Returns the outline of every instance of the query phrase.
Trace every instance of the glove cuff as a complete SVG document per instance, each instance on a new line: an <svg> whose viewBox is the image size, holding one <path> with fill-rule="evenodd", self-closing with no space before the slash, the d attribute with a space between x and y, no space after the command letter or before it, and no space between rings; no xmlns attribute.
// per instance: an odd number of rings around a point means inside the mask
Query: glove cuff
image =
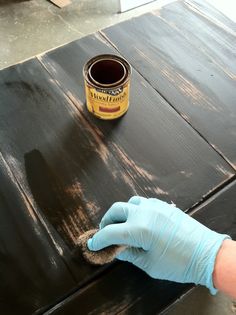
<svg viewBox="0 0 236 315"><path fill-rule="evenodd" d="M205 285L210 291L211 294L214 295L219 291L214 287L213 280L213 274L215 265L215 261L219 250L222 245L223 241L227 239L231 239L231 237L227 235L223 234L221 234L215 233L219 235L218 236L215 242L212 247L211 254L210 258L206 266L206 272L205 270L206 277L204 282L203 283L199 283Z"/></svg>
<svg viewBox="0 0 236 315"><path fill-rule="evenodd" d="M200 242L198 246L193 253L191 261L185 273L185 281L183 282L195 283L196 285L200 284L206 286L210 291L213 296L219 291L214 287L213 280L213 275L215 264L216 257L220 248L222 244L225 239L231 239L229 235L224 234L220 234L209 229L207 229L201 236L199 235Z"/></svg>

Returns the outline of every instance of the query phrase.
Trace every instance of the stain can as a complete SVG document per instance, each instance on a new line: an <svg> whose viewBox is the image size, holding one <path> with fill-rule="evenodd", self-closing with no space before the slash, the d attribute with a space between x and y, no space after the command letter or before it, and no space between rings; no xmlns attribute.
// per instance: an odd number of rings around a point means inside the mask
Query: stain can
<svg viewBox="0 0 236 315"><path fill-rule="evenodd" d="M106 54L102 55L99 55L89 60L85 65L83 69L83 73L85 84L86 102L88 110L100 119L109 120L118 118L125 114L129 106L129 96L130 86L131 68L130 64L124 59L117 55Z"/></svg>

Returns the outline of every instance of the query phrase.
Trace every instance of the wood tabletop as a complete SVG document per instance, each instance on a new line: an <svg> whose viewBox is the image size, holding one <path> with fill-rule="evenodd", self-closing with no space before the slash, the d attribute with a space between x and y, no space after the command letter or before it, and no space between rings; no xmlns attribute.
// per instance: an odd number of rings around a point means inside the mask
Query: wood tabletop
<svg viewBox="0 0 236 315"><path fill-rule="evenodd" d="M151 279L140 270L127 263L116 262L102 267L94 267L85 262L77 246L78 238L84 231L96 227L103 215L114 201L126 201L133 195L156 197L176 205L204 224L217 231L230 234L236 240L236 29L236 25L226 17L201 0L185 0L172 3L161 9L118 24L17 65L0 71L0 278L0 307L2 315L55 314L158 314L192 286ZM124 56L132 64L130 107L126 115L115 121L102 121L91 115L86 109L82 68L86 61L92 57L105 52Z"/></svg>

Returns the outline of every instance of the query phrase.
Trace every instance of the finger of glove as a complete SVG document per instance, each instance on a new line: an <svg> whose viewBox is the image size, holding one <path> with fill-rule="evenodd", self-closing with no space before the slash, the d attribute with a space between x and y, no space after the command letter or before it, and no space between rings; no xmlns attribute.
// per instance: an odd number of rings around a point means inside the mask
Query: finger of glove
<svg viewBox="0 0 236 315"><path fill-rule="evenodd" d="M115 257L118 259L124 261L132 262L140 257L145 251L143 249L134 247L130 247L121 252Z"/></svg>
<svg viewBox="0 0 236 315"><path fill-rule="evenodd" d="M102 219L99 225L100 229L102 229L106 226L110 224L125 222L127 219L130 211L132 211L133 207L133 205L131 205L125 202L115 202L105 214Z"/></svg>
<svg viewBox="0 0 236 315"><path fill-rule="evenodd" d="M148 199L143 197L138 196L134 196L130 198L128 202L129 203L136 205L140 205L142 201L146 201Z"/></svg>
<svg viewBox="0 0 236 315"><path fill-rule="evenodd" d="M93 251L97 251L109 246L114 245L125 245L138 247L138 245L136 241L131 235L128 231L128 227L129 228L127 223L120 223L118 224L111 224L98 231L91 239L89 239L87 244L89 249Z"/></svg>

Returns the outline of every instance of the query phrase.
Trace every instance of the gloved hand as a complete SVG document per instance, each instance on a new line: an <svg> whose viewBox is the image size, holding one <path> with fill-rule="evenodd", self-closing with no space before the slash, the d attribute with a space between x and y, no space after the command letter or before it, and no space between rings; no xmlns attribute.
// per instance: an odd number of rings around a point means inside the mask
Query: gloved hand
<svg viewBox="0 0 236 315"><path fill-rule="evenodd" d="M218 291L213 286L212 276L216 255L224 239L231 237L217 233L209 229L174 206L154 198L147 199L142 197L134 196L127 202L120 202L114 203L104 216L100 224L100 229L92 238L88 240L88 248L93 251L96 251L113 244L121 244L130 246L116 257L121 260L130 262L143 270L154 278L169 280L184 283L189 283L202 284L209 288L213 295Z"/></svg>

